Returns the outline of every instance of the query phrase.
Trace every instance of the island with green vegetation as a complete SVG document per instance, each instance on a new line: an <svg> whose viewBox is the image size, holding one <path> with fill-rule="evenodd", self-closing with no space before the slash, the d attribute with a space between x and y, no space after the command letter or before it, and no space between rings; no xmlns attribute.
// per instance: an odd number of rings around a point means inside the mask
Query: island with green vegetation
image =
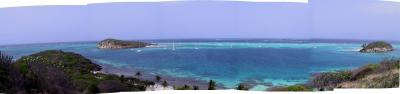
<svg viewBox="0 0 400 94"><path fill-rule="evenodd" d="M153 44L143 42L135 41L126 41L114 39L106 39L101 41L100 41L97 46L98 48L107 49L114 49L129 48L140 48L148 46L153 45Z"/></svg>
<svg viewBox="0 0 400 94"><path fill-rule="evenodd" d="M59 50L49 50L26 56L24 56L14 62L11 57L6 55L0 52L0 92L14 94L83 94L106 93L110 92L133 91L144 91L147 87L155 84L155 82L147 80L143 80L133 77L125 77L122 75L108 74L100 72L101 66L96 64L92 62L88 59L79 54L74 53L70 52L66 52Z"/></svg>
<svg viewBox="0 0 400 94"><path fill-rule="evenodd" d="M365 53L378 53L389 52L394 50L391 44L387 42L383 41L377 41L375 42L374 42L362 45L363 48L360 51L360 52Z"/></svg>
<svg viewBox="0 0 400 94"><path fill-rule="evenodd" d="M72 52L65 52L61 50L47 50L30 55L24 56L16 60L0 51L0 93L21 94L91 94L102 93L123 92L142 91L165 90L198 90L201 88L196 85L182 85L182 86L170 84L160 76L156 75L154 80L144 79L139 78L143 74L140 72L133 72L135 75L130 76L111 74L102 72L102 66L96 64L82 55ZM208 90L213 90L218 89L216 82L211 79L208 83Z"/></svg>

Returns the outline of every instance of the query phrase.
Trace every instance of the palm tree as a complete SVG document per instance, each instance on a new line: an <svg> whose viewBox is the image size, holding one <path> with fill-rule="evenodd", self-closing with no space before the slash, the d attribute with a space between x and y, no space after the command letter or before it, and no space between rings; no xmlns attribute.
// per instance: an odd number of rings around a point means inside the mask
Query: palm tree
<svg viewBox="0 0 400 94"><path fill-rule="evenodd" d="M120 75L120 76L119 80L122 81L126 80L125 79L125 76L124 75Z"/></svg>
<svg viewBox="0 0 400 94"><path fill-rule="evenodd" d="M159 82L160 82L161 78L159 75L156 75L156 81Z"/></svg>
<svg viewBox="0 0 400 94"><path fill-rule="evenodd" d="M162 84L164 86L162 87L167 87L168 85L167 81L165 79Z"/></svg>
<svg viewBox="0 0 400 94"><path fill-rule="evenodd" d="M193 86L193 90L199 90L199 87L197 86Z"/></svg>
<svg viewBox="0 0 400 94"><path fill-rule="evenodd" d="M242 83L240 83L236 89L239 90L248 90L248 88Z"/></svg>
<svg viewBox="0 0 400 94"><path fill-rule="evenodd" d="M211 81L210 79L209 84L208 90L216 90L216 81L215 83L212 79Z"/></svg>
<svg viewBox="0 0 400 94"><path fill-rule="evenodd" d="M135 76L139 77L138 78L142 75L141 72L136 72Z"/></svg>

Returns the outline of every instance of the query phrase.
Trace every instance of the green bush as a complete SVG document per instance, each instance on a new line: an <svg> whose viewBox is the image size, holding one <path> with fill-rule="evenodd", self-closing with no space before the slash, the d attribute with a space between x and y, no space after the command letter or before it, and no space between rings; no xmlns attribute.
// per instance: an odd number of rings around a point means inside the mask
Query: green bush
<svg viewBox="0 0 400 94"><path fill-rule="evenodd" d="M371 69L374 70L378 69L379 68L379 64L370 64L366 65L366 67Z"/></svg>
<svg viewBox="0 0 400 94"><path fill-rule="evenodd" d="M193 86L193 90L199 90L199 87L197 86Z"/></svg>
<svg viewBox="0 0 400 94"><path fill-rule="evenodd" d="M24 56L19 59L14 63L10 57L5 55L0 52L0 92L10 93L12 94L17 93L36 93L55 94L59 93L72 94L91 94L103 92L133 91L144 91L148 85L154 85L154 82L145 80L146 81L131 77L121 77L117 75L109 74L97 73L95 74L90 71L97 71L101 70L101 66L91 62L90 60L82 56L82 55L70 52L64 52L60 50L51 50L47 51L44 51L34 54L28 56Z"/></svg>
<svg viewBox="0 0 400 94"><path fill-rule="evenodd" d="M12 61L12 57L9 56L4 54L0 51L0 92L5 92L9 89L10 81L10 69Z"/></svg>
<svg viewBox="0 0 400 94"><path fill-rule="evenodd" d="M378 47L379 48L388 47L392 48L391 44L388 43L383 41L377 41L375 42L370 43L367 45L363 45L364 48L368 49Z"/></svg>
<svg viewBox="0 0 400 94"><path fill-rule="evenodd" d="M304 85L290 85L292 86L283 87L285 86L272 87L267 90L269 91L312 91L312 88Z"/></svg>
<svg viewBox="0 0 400 94"><path fill-rule="evenodd" d="M168 85L167 81L165 79L162 83L163 87L167 87Z"/></svg>
<svg viewBox="0 0 400 94"><path fill-rule="evenodd" d="M211 81L210 79L209 84L208 90L216 90L216 82L212 80Z"/></svg>
<svg viewBox="0 0 400 94"><path fill-rule="evenodd" d="M307 88L307 87L299 85L291 85L293 86L288 86L287 89L289 91L309 91L311 90Z"/></svg>
<svg viewBox="0 0 400 94"><path fill-rule="evenodd" d="M192 90L194 89L190 86L186 85L180 87L176 87L176 90Z"/></svg>
<svg viewBox="0 0 400 94"><path fill-rule="evenodd" d="M330 72L320 73L313 76L311 80L311 84L315 87L320 88L329 88L336 87L336 85L342 82L348 81L350 80L352 76L352 72L350 71L338 71L336 72Z"/></svg>
<svg viewBox="0 0 400 94"><path fill-rule="evenodd" d="M244 85L246 84L240 83L236 89L239 90L248 90L250 89L246 86Z"/></svg>

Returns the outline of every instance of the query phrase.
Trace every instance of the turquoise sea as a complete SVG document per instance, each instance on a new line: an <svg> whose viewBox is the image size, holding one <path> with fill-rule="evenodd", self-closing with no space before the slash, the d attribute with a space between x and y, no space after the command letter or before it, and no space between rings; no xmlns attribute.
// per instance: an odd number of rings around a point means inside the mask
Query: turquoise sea
<svg viewBox="0 0 400 94"><path fill-rule="evenodd" d="M0 50L17 58L44 50L57 49L79 53L85 56L98 64L103 65L112 66L112 68L121 69L128 71L134 70L138 70L153 74L179 78L186 78L206 81L211 79L227 88L233 88L239 83L247 83L252 84L254 90L262 90L271 86L288 85L302 83L308 80L313 73L325 71L330 71L355 68L370 63L377 63L384 58L400 57L400 51L398 50L392 52L386 53L367 54L358 52L362 44L368 41L332 40L300 40L278 39L177 39L171 40L141 40L159 45L157 47L122 49L100 49L96 48L96 42L82 42L60 43L33 44L13 45L6 45L0 46ZM400 43L391 42L396 49L400 49Z"/></svg>

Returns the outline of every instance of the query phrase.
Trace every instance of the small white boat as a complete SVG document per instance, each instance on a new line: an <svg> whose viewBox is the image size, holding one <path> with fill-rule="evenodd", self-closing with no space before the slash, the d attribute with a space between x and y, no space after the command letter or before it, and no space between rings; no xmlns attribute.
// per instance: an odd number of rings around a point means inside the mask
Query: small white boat
<svg viewBox="0 0 400 94"><path fill-rule="evenodd" d="M197 44L193 44L195 45L194 49L197 49L195 50L199 49L197 46Z"/></svg>
<svg viewBox="0 0 400 94"><path fill-rule="evenodd" d="M173 40L173 47L172 49L174 52L175 48L175 44Z"/></svg>

